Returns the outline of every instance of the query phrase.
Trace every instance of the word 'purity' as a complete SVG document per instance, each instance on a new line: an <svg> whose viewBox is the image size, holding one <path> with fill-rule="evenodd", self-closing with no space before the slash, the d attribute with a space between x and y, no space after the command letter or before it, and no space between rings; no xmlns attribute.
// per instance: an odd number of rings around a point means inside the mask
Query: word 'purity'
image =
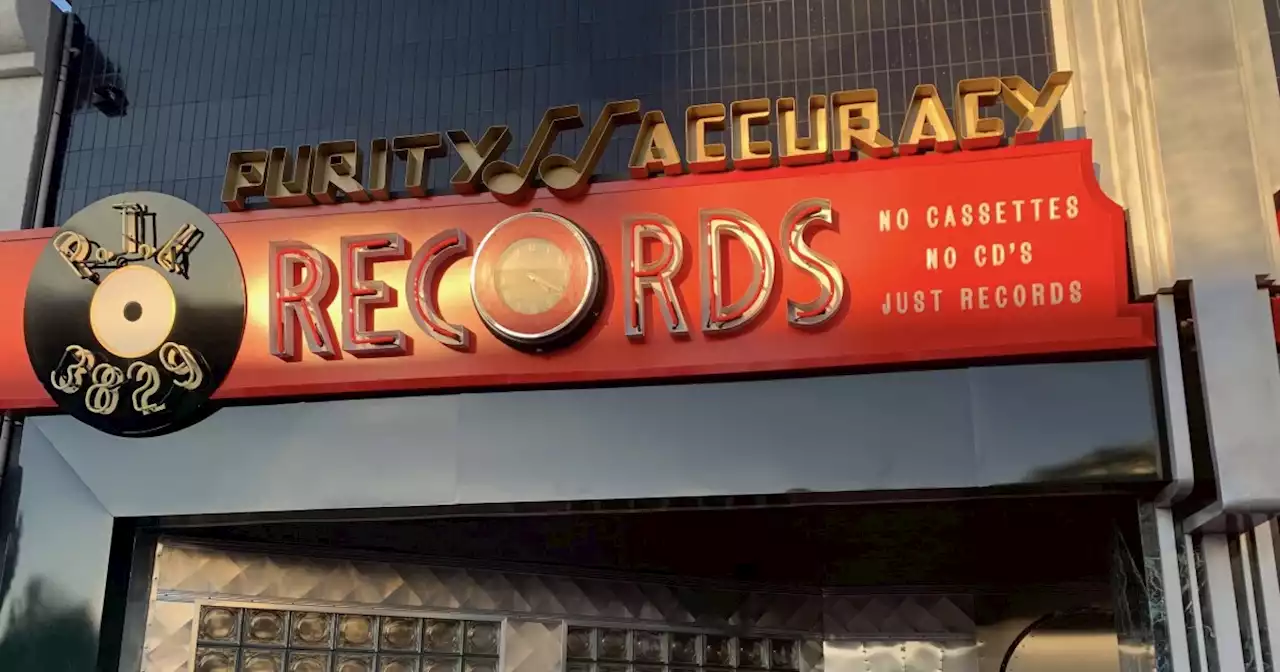
<svg viewBox="0 0 1280 672"><path fill-rule="evenodd" d="M628 163L631 178L773 167L775 154L772 141L753 138L752 129L773 123L774 114L779 125L777 160L784 167L854 159L856 154L882 158L932 151L975 150L1001 146L1006 133L1002 118L981 116L984 108L1002 103L1020 119L1011 139L1012 145L1035 143L1072 79L1071 71L1054 72L1039 90L1019 76L966 79L958 83L952 121L935 85L917 85L909 101L897 144L880 131L879 93L873 88L810 96L807 103L809 136L799 137L795 98L740 100L730 104L712 103L689 106L685 120L685 155L683 160L662 111L642 112L639 100L606 103L576 158L548 153L558 134L585 126L577 104L550 108L544 114L518 166L500 158L513 139L508 126L490 126L476 142L463 130L450 130L444 135L462 164L450 181L455 193L470 194L486 190L503 203L520 204L531 198L538 180L555 196L573 200L586 194L598 162L616 126L641 124ZM248 198L263 197L269 205L280 207L386 200L401 196L426 197L429 161L446 156L446 146L440 132L374 139L370 144L367 170L360 145L353 139L300 146L294 154L285 147L234 151L230 154L222 192L223 204L232 211L244 210ZM393 159L404 162L404 184L397 194L389 185ZM731 130L731 162L724 143L709 142L708 133Z"/></svg>

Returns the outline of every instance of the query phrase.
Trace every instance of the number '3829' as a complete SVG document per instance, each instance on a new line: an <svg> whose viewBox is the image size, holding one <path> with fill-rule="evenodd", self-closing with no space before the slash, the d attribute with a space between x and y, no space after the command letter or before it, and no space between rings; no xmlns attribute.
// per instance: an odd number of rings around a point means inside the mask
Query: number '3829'
<svg viewBox="0 0 1280 672"><path fill-rule="evenodd" d="M130 394L130 402L134 411L145 415L164 410L166 405L154 396L160 391L162 379L160 371L149 362L133 361L124 369L103 361L91 351L78 345L69 345L58 365L49 375L53 388L68 394L74 394L84 389L84 403L87 410L95 414L108 415L114 412L119 405L122 388L126 382L134 382ZM159 348L160 365L175 377L171 385L190 390L196 390L203 382L204 374L197 358L187 346L168 341Z"/></svg>

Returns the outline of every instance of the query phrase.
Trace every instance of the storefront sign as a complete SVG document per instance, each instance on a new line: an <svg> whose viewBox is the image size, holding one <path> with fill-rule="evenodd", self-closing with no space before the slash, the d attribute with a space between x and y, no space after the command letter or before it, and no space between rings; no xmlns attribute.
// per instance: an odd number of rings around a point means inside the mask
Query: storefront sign
<svg viewBox="0 0 1280 672"><path fill-rule="evenodd" d="M500 159L514 138L507 126L492 126L476 141L463 129L444 134L461 165L450 181L453 192L470 195L484 190L508 205L528 203L535 191L535 177L556 197L573 201L590 190L596 167L615 129L621 125L641 125L628 161L631 178L647 178L656 174L701 173L768 168L776 162L788 166L851 160L860 154L880 159L932 151L975 150L999 147L1007 136L1003 120L986 109L1002 104L1020 120L1009 136L1014 146L1036 142L1071 80L1071 71L1054 72L1039 89L1019 76L974 78L958 82L955 109L949 114L935 85L915 87L896 143L880 129L880 94L873 88L810 96L803 107L810 133L800 137L795 98L755 99L689 106L684 119L685 152L683 158L662 111L643 112L639 100L610 102L603 107L576 158L549 153L559 133L584 127L578 105L552 107L545 112L518 165ZM230 153L221 197L228 210L241 211L254 198L276 207L388 200L399 197L426 197L430 161L447 156L443 135L433 132L372 140L367 155L355 140L337 140L302 146L292 153L288 147L242 150ZM404 163L404 183L392 186L393 164ZM777 124L778 147L763 137L766 125ZM719 143L711 138L720 131L728 135Z"/></svg>
<svg viewBox="0 0 1280 672"><path fill-rule="evenodd" d="M953 154L934 153L887 162L834 163L802 169L685 176L678 181L629 181L600 184L591 198L569 202L541 193L524 207L485 197L452 197L206 216L168 196L132 193L93 204L60 230L19 232L0 237L0 305L25 319L0 324L0 347L30 356L8 358L0 370L0 408L62 408L111 433L146 435L178 429L208 410L201 401L561 384L825 370L1010 356L1150 349L1154 344L1150 305L1130 302L1124 214L1096 186L1088 140Z"/></svg>
<svg viewBox="0 0 1280 672"><path fill-rule="evenodd" d="M214 410L208 401L228 373L240 347L245 321L245 285L235 251L218 226L204 213L180 199L157 193L134 193L102 200L76 213L41 250L30 275L21 324L30 365L46 392L64 411L106 432L131 436L157 435L190 424Z"/></svg>

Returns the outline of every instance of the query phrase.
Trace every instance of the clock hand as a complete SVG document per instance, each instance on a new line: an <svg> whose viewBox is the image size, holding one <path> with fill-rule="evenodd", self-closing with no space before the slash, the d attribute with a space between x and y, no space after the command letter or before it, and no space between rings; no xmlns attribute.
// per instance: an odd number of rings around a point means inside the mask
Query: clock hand
<svg viewBox="0 0 1280 672"><path fill-rule="evenodd" d="M549 290L558 293L563 291L563 289L547 281L532 272L526 274L529 279Z"/></svg>

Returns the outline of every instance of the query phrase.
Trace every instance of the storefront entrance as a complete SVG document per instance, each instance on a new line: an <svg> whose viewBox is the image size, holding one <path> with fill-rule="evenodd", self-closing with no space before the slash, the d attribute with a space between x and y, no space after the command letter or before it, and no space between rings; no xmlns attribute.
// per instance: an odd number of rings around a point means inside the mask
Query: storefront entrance
<svg viewBox="0 0 1280 672"><path fill-rule="evenodd" d="M644 506L635 511L391 521L206 527L162 530L154 556L153 589L145 620L144 670L223 670L489 672L703 672L749 670L812 672L820 670L1013 672L1068 669L1086 672L1120 670L1116 606L1129 604L1126 566L1138 508L1125 497L1066 496L921 503L662 511Z"/></svg>

